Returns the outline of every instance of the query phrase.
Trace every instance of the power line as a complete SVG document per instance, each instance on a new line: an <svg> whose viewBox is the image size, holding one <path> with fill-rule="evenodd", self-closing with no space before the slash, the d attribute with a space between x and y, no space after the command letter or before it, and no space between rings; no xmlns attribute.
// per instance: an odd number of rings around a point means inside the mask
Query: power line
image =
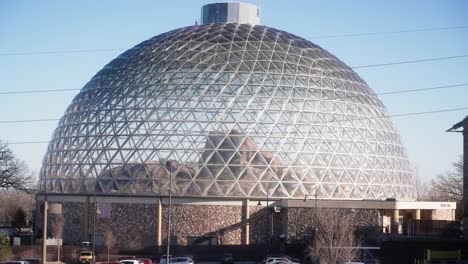
<svg viewBox="0 0 468 264"><path fill-rule="evenodd" d="M460 83L462 84L457 84L441 86L430 87L406 90L391 91L389 92L376 93L376 95L382 95L391 94L404 93L421 91L430 90L446 89L464 86L468 86L468 83ZM39 93L55 92L68 91L73 91L82 90L78 88L72 88L70 89L62 89L44 90L40 90L20 91L16 91L0 92L0 95L5 94L18 94ZM146 85L140 85L143 86L148 86ZM114 88L116 87L111 87Z"/></svg>
<svg viewBox="0 0 468 264"><path fill-rule="evenodd" d="M398 114L385 116L371 117L361 118L346 120L331 121L325 122L313 122L312 125L315 124L331 123L342 122L346 122L360 120L366 120L377 119L393 117L413 116L418 115L422 115L438 113L449 112L465 110L468 110L468 107L462 107L464 108L460 108L446 109L429 111L417 112ZM26 141L24 142L7 142L7 144L11 145L32 144L48 143L51 141Z"/></svg>
<svg viewBox="0 0 468 264"><path fill-rule="evenodd" d="M425 28L419 29L405 30L389 31L375 32L361 33L341 34L333 35L317 36L311 37L309 38L316 39L339 38L344 37L351 37L366 36L381 35L396 34L409 33L418 32L437 31L448 30L463 29L468 28L468 24L464 26L444 27Z"/></svg>
<svg viewBox="0 0 468 264"><path fill-rule="evenodd" d="M68 89L56 89L38 90L34 90L18 91L14 91L0 92L0 95L6 94L4 95L11 94L21 94L38 93L55 92L72 91L81 90L78 88L72 88Z"/></svg>
<svg viewBox="0 0 468 264"><path fill-rule="evenodd" d="M48 143L51 141L28 141L24 142L15 142L9 143L7 142L8 145L16 145L31 144L35 144Z"/></svg>
<svg viewBox="0 0 468 264"><path fill-rule="evenodd" d="M389 92L376 93L376 95L386 95L404 93L418 92L432 90L436 90L453 88L458 87L468 86L468 83L460 83L462 84L457 84L441 86L438 86L422 88L406 90L389 91ZM55 118L48 118L46 119L38 119L16 120L0 120L0 124L17 123L22 123L39 122L58 121L61 119ZM346 99L348 97L343 98L331 99L334 101L342 99Z"/></svg>
<svg viewBox="0 0 468 264"><path fill-rule="evenodd" d="M48 119L38 119L20 120L8 120L0 121L0 124L17 123L24 123L39 122L56 121L60 120L61 119L54 118L50 118Z"/></svg>
<svg viewBox="0 0 468 264"><path fill-rule="evenodd" d="M458 56L444 57L424 59L419 60L407 61L388 63L369 65L356 66L351 68L362 68L377 67L391 65L404 64L420 62L429 61L433 61L447 59L452 59L457 58L468 57L468 55L460 55ZM36 90L12 91L0 92L0 95L23 94L38 93L58 92L69 91L73 91L82 90L79 88L70 88L68 89L56 89ZM427 90L450 88L462 86L467 86L466 82L461 84L450 85L444 86L440 86L428 88L424 88L411 90L400 91L396 91L384 93L380 93L381 95L386 94L396 93L403 92L409 92ZM143 86L148 86L145 84L140 85L133 85L134 87ZM110 87L103 87L106 88L110 88ZM112 88L116 87L111 87Z"/></svg>
<svg viewBox="0 0 468 264"><path fill-rule="evenodd" d="M33 55L38 55L57 54L78 53L84 53L103 52L114 51L118 51L127 50L123 48L110 48L108 49L91 49L75 50L71 50L51 51L46 51L28 52L24 52L4 53L0 53L0 56L14 56Z"/></svg>
<svg viewBox="0 0 468 264"><path fill-rule="evenodd" d="M423 88L414 89L404 90L391 91L387 92L378 93L375 95L387 95L392 94L407 93L423 91L434 90L447 89L451 88L467 86L468 84L468 83L462 83L460 84L448 85L442 86L438 86Z"/></svg>
<svg viewBox="0 0 468 264"><path fill-rule="evenodd" d="M464 26L442 27L424 28L420 29L402 30L390 31L372 32L362 33L340 34L333 35L317 36L309 37L307 38L318 39L337 38L350 37L369 36L378 35L382 35L397 34L419 32L439 31L448 30L463 29L468 28L468 25L462 25ZM13 56L36 55L61 54L85 53L103 52L114 51L122 51L128 49L122 48L109 48L105 49L90 49L68 50L46 51L24 52L0 53L0 56Z"/></svg>
<svg viewBox="0 0 468 264"><path fill-rule="evenodd" d="M462 55L443 57L430 58L424 59L414 60L395 62L386 63L376 64L366 65L354 66L350 67L354 69L365 68L377 67L394 65L407 64L424 62L433 61L444 60L461 58L468 57L468 54L464 54L466 55Z"/></svg>
<svg viewBox="0 0 468 264"><path fill-rule="evenodd" d="M407 93L423 91L430 90L434 90L447 89L466 86L468 85L468 83L462 83L458 84L448 85L422 88L405 90L390 91L388 92L376 93L376 95L386 95L390 94ZM40 90L18 91L14 91L0 92L0 95L19 94L39 93L56 92L69 91L73 91L82 90L78 88L72 88L70 89L60 89L44 90ZM143 86L147 86L145 85L140 85Z"/></svg>

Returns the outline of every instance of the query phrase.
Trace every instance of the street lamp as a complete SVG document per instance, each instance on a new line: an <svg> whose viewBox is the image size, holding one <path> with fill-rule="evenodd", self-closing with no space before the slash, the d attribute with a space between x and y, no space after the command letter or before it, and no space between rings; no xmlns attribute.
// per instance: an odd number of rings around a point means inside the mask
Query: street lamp
<svg viewBox="0 0 468 264"><path fill-rule="evenodd" d="M170 172L169 179L169 201L168 216L167 239L166 258L166 264L169 264L170 244L171 221L171 217L172 199L172 194L171 189L172 191L172 178L174 161L166 161L165 165L167 169L168 167Z"/></svg>

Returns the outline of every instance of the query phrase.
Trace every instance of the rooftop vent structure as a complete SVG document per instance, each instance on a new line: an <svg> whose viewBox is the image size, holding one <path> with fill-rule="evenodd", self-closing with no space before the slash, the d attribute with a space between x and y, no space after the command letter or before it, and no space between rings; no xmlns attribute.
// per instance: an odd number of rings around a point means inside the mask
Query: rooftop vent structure
<svg viewBox="0 0 468 264"><path fill-rule="evenodd" d="M259 12L259 8L255 5L247 3L214 3L202 6L201 22L202 24L221 23L233 23L244 24L257 25L260 23Z"/></svg>

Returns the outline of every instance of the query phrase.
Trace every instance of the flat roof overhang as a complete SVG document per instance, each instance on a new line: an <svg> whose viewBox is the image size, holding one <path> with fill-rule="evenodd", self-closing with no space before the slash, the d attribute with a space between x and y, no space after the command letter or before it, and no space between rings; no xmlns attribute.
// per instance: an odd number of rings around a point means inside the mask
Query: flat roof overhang
<svg viewBox="0 0 468 264"><path fill-rule="evenodd" d="M427 210L446 209L444 210L456 209L456 202L416 201L380 200L337 200L311 199L272 199L268 199L268 206L272 207L276 206L282 208L336 208L363 209L414 210L418 209ZM47 197L48 202L71 202L92 203L95 201L98 203L128 203L145 204L158 203L160 199L163 204L168 204L168 196L145 195L97 194L58 194L54 193L44 194L39 193L35 196L38 201L42 201ZM173 204L213 205L235 205L242 206L248 201L249 205L253 206L260 202L263 207L267 204L266 197L262 198L210 197L183 197L174 195L172 199Z"/></svg>
<svg viewBox="0 0 468 264"><path fill-rule="evenodd" d="M456 202L446 202L424 201L409 201L387 200L324 200L316 199L309 200L303 199L305 200L280 200L275 206L287 208L305 208L309 207L316 208L334 208L367 209L381 209L396 210L394 209L403 210L413 210L420 209L425 210L446 209L456 209Z"/></svg>

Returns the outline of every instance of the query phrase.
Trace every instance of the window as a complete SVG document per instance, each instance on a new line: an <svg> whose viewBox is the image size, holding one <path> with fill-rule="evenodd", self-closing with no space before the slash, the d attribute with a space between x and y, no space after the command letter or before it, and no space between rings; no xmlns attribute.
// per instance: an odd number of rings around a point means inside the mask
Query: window
<svg viewBox="0 0 468 264"><path fill-rule="evenodd" d="M218 238L216 237L202 237L192 236L188 236L187 239L187 245L218 245Z"/></svg>

